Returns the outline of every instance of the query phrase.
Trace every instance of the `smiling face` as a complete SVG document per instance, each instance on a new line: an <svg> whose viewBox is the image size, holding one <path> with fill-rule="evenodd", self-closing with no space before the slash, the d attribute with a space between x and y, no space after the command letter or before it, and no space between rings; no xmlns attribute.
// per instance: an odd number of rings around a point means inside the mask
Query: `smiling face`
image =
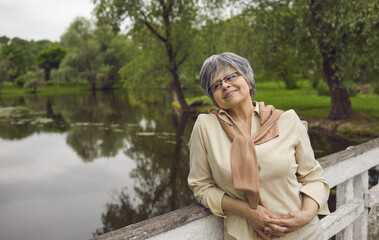
<svg viewBox="0 0 379 240"><path fill-rule="evenodd" d="M240 107L246 104L251 104L252 100L251 99L250 92L251 86L249 86L247 82L243 76L239 75L236 80L227 83L224 81L222 81L222 86L212 93L215 100L220 108L227 110ZM222 79L232 73L237 72L234 68L230 67L222 70L214 77L212 84Z"/></svg>

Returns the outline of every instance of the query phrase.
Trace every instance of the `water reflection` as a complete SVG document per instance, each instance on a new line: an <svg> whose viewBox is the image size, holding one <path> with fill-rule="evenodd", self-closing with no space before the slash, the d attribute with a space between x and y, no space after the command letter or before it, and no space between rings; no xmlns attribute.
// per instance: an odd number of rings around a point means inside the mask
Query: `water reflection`
<svg viewBox="0 0 379 240"><path fill-rule="evenodd" d="M136 180L134 189L138 198L138 201L132 201L129 196L124 190L115 194L116 201L106 205L106 212L102 214L103 227L97 230L95 235L99 235L122 227L137 222L189 205L194 202L192 195L187 186L186 176L188 175L188 162L182 159L188 159L188 153L186 144L183 144L185 131L191 131L186 126L190 116L189 114L178 115L172 110L172 123L158 120L154 122L147 122L135 129L128 139L128 145L124 153L136 161L136 168L131 171L130 176ZM134 202L139 202L135 207Z"/></svg>
<svg viewBox="0 0 379 240"><path fill-rule="evenodd" d="M92 212L98 212L97 218L91 215L91 220L101 218L103 228L99 222L95 227L87 228L81 224L67 236L81 230L88 234L94 231L101 233L111 230L194 203L186 182L188 171L188 156L186 144L193 124L194 116L178 114L172 109L163 104L147 104L139 102L119 91L112 94L99 94L95 96L85 93L76 95L49 97L35 96L0 100L0 137L6 141L0 145L1 173L9 172L0 179L0 208L9 215L13 215L14 223L18 221L30 225L26 220L34 218L39 232L43 231L46 220L42 210L47 204L50 211L61 215L71 211L62 212L52 199L65 197L69 199L72 192L67 190L73 184L77 189L90 187L80 181L74 182L68 179L71 173L62 177L62 171L67 172L59 165L69 162L80 167L80 171L74 171L77 179L91 179L94 175L89 173L99 161L105 158L109 159L109 165L115 165L115 159L120 159L120 154L134 162L130 171L124 167L120 169L126 177L123 186L118 185L113 182L105 182L100 185L108 185L107 190L100 187L95 199L88 195L85 203L78 201L87 212L99 198L99 194L108 198ZM22 220L19 211L7 205L14 201L19 208L26 207L19 199L29 204L33 201L36 192L44 192L48 187L36 178L18 179L14 175L25 176L36 174L49 175L44 177L50 186L55 185L64 192L54 191L42 195L40 205L33 204L33 213ZM19 233L10 233L18 227L9 223L6 229L1 228L0 238L15 239L29 238L34 239L49 238L46 230L43 236L34 229L28 229L23 237ZM47 133L57 133L53 137L65 141L66 147L49 140L40 145L38 139L51 139ZM107 181L105 173L98 173L93 182L99 186L98 181ZM25 191L22 184L14 185L9 182L31 181L24 186L29 189ZM82 163L89 164L86 171L77 159L81 159ZM24 168L32 162L34 167L29 170ZM20 165L14 168L8 167L12 162ZM11 192L24 192L13 197ZM23 151L13 151L9 149L30 149ZM73 150L77 157L72 156L68 149ZM109 193L113 193L113 201L109 199ZM73 209L71 215L81 212ZM50 225L59 225L53 219ZM64 225L69 225L71 220L67 219ZM45 148L50 151L40 151Z"/></svg>
<svg viewBox="0 0 379 240"><path fill-rule="evenodd" d="M188 155L187 144L196 116L192 114L180 114L171 108L169 104L140 102L122 92L116 92L108 94L99 93L95 95L85 92L80 94L48 97L34 96L0 99L0 198L1 222L7 221L0 229L0 239L60 239L80 239L103 233L195 203L194 198L187 185L188 165ZM357 143L327 138L310 132L312 142L317 158L346 148ZM16 233L17 222L27 226L36 226ZM66 227L49 228L50 235L41 235L49 225ZM49 212L68 217L56 217L52 219L48 216ZM27 216L20 209L33 208ZM6 220L7 216L12 216L12 221ZM373 170L372 175L377 176L377 171ZM79 218L82 223L74 224Z"/></svg>

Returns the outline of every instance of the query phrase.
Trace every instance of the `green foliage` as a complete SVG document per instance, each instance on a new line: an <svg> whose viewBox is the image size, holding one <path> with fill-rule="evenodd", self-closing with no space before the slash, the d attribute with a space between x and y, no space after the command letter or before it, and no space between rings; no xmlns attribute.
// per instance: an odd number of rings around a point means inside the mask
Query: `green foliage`
<svg viewBox="0 0 379 240"><path fill-rule="evenodd" d="M3 35L0 39L0 75L1 81L8 81L13 82L19 77L25 74L29 70L34 70L36 66L36 59L38 52L46 48L54 45L55 44L47 40L37 41L27 41L19 38L15 38L11 39Z"/></svg>
<svg viewBox="0 0 379 240"><path fill-rule="evenodd" d="M46 81L50 80L50 74L51 70L55 68L55 69L58 68L61 61L64 57L66 53L66 51L62 48L58 46L55 46L48 49L43 50L39 52L37 57L36 60L39 67L45 70L45 79Z"/></svg>
<svg viewBox="0 0 379 240"><path fill-rule="evenodd" d="M25 79L24 75L20 75L22 76L18 76L15 81L15 83L19 88L23 88L23 87L25 83Z"/></svg>
<svg viewBox="0 0 379 240"><path fill-rule="evenodd" d="M183 73L182 67L196 50L199 45L195 41L198 30L196 29L205 18L208 13L205 9L210 9L210 6L214 6L223 1L212 1L204 3L200 6L199 2L195 0L177 1L135 1L107 0L92 0L96 5L95 11L99 24L105 24L111 26L114 31L118 32L121 24L126 18L132 23L129 33L131 38L138 50L134 53L138 55L133 59L134 63L129 63L121 70L124 81L128 81L127 86L134 91L144 91L149 95L149 90L152 87L164 82L163 86L170 86L174 92L173 97L178 99L183 109L187 109L188 107L184 99L182 88L185 79L190 79L195 76L193 69L191 73ZM186 70L194 66L193 64L186 64ZM131 76L135 75L127 80L124 76ZM139 59L139 63L135 63L135 59ZM143 82L139 76L143 76ZM133 87L138 85L138 89ZM146 84L142 86L139 84ZM129 82L137 81L133 83Z"/></svg>
<svg viewBox="0 0 379 240"><path fill-rule="evenodd" d="M379 84L377 83L374 87L374 93L378 95L379 95Z"/></svg>
<svg viewBox="0 0 379 240"><path fill-rule="evenodd" d="M23 86L24 89L26 90L31 89L30 92L35 93L37 92L37 88L42 86L45 84L44 81L44 76L45 74L43 69L40 69L36 68L35 71L28 71L24 76L25 82Z"/></svg>
<svg viewBox="0 0 379 240"><path fill-rule="evenodd" d="M9 38L4 35L5 36L1 36L0 39L0 46L7 45L10 39L11 38Z"/></svg>
<svg viewBox="0 0 379 240"><path fill-rule="evenodd" d="M272 78L284 81L287 89L293 89L297 88L296 80L293 76L293 74L303 71L300 54L296 46L297 42L296 22L298 18L296 11L291 6L291 0L271 1L264 1L257 1L257 4L251 6L245 13L251 15L252 28L254 32L250 38L255 44L254 49L259 59L259 67L258 69L261 75L266 78Z"/></svg>
<svg viewBox="0 0 379 240"><path fill-rule="evenodd" d="M348 93L350 97L354 97L356 96L358 92L357 88L354 83L350 82L346 82L345 81L344 86L347 90Z"/></svg>
<svg viewBox="0 0 379 240"><path fill-rule="evenodd" d="M319 82L317 86L317 92L319 96L330 96L330 91L328 85L323 81L321 82ZM354 97L356 96L358 92L357 88L354 84L350 82L347 82L343 85L346 89L350 97Z"/></svg>
<svg viewBox="0 0 379 240"><path fill-rule="evenodd" d="M70 26L68 30L61 38L61 42L64 47L68 50L66 55L63 61L61 67L65 68L65 73L73 73L69 78L73 76L77 76L90 82L93 91L95 90L96 82L96 71L98 68L99 53L100 47L94 36L94 28L92 23L88 20L84 18L77 18Z"/></svg>
<svg viewBox="0 0 379 240"><path fill-rule="evenodd" d="M111 31L110 27L104 25L95 27L92 22L84 18L77 18L70 26L67 32L62 36L61 41L62 45L67 49L67 53L62 62L58 71L53 71L52 78L56 81L77 81L80 79L85 79L91 84L92 91L96 90L96 84L100 84L102 89L109 89L113 88L114 83L119 80L119 70L127 59L131 58L125 50L127 45L128 40L124 37L117 37L115 33Z"/></svg>
<svg viewBox="0 0 379 240"><path fill-rule="evenodd" d="M323 81L320 81L317 85L317 92L319 96L330 96L330 93L327 83Z"/></svg>
<svg viewBox="0 0 379 240"><path fill-rule="evenodd" d="M2 67L2 76L6 76L6 80L14 82L13 81L19 76L25 74L28 68L27 61L25 54L23 50L20 46L18 46L12 42L11 44L5 45L1 47L1 59L0 61L3 62Z"/></svg>

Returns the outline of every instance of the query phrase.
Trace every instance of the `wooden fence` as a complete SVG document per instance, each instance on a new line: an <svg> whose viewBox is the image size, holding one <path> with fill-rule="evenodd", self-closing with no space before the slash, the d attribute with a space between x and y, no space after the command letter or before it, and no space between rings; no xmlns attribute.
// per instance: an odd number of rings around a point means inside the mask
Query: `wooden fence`
<svg viewBox="0 0 379 240"><path fill-rule="evenodd" d="M376 166L379 167L379 138L367 142L356 146L347 148L346 150L323 157L318 160L324 169L327 181L331 188L337 186L337 199L336 210L321 220L325 238L328 239L335 235L337 240L379 240L379 184L368 190L368 170ZM195 240L204 240L223 239L224 228L223 227L223 219L215 216L199 204L195 204L145 221L130 225L115 231L110 232L92 239L95 240L122 240L129 239L133 240L146 239L158 240L162 239Z"/></svg>

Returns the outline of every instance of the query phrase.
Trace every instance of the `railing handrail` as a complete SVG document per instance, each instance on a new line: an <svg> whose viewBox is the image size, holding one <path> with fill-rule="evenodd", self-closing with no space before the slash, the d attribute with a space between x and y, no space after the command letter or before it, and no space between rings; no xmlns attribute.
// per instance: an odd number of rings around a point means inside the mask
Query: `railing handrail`
<svg viewBox="0 0 379 240"><path fill-rule="evenodd" d="M149 219L144 221L129 225L123 228L93 238L93 240L111 240L131 239L136 240L149 238L179 227L194 221L211 215L210 211L199 204L195 204ZM322 167L327 170L337 164L353 158L359 155L379 147L379 138L351 147L349 147L345 150L317 159ZM345 176L345 178L352 178L356 176L356 172L351 176ZM340 183L332 183L332 187ZM366 172L370 167L366 168ZM376 163L377 166L379 163Z"/></svg>
<svg viewBox="0 0 379 240"><path fill-rule="evenodd" d="M370 140L368 141L358 145L349 147L347 149L331 154L328 155L317 159L322 167L324 168L328 167L337 163L348 159L356 156L365 152L373 149L379 147L379 138L374 138L376 139Z"/></svg>

